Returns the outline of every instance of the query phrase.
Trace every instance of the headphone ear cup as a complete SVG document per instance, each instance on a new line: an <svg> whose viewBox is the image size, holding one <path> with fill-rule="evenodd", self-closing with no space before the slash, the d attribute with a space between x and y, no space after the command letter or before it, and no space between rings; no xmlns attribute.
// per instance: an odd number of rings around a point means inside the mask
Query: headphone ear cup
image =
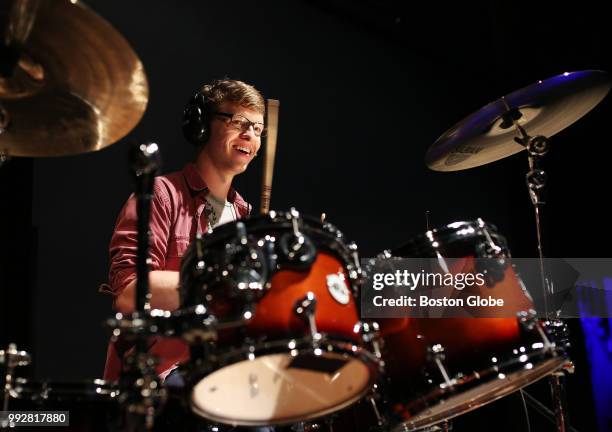
<svg viewBox="0 0 612 432"><path fill-rule="evenodd" d="M198 91L192 98L187 105L183 114L183 123L182 128L185 138L194 145L198 146L206 143L209 137L209 121L206 109L206 101L204 95Z"/></svg>

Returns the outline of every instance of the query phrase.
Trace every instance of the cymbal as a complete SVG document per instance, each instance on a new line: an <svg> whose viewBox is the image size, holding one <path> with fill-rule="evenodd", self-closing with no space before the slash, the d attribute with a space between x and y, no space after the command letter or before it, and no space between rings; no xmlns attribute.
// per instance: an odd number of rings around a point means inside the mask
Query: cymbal
<svg viewBox="0 0 612 432"><path fill-rule="evenodd" d="M487 105L464 119L447 131L434 142L426 153L425 162L430 169L438 171L453 171L466 169L490 163L522 151L526 147L514 139L522 137L512 121L513 118L531 136L541 135L549 137L564 129L582 117L598 104L606 95L610 89L610 77L606 72L597 70L567 72L536 83L509 94Z"/></svg>
<svg viewBox="0 0 612 432"><path fill-rule="evenodd" d="M105 20L77 0L55 0L51 1L29 0L0 1L0 30L5 34L4 41L0 40L0 109L0 151L11 156L41 157L69 155L99 150L113 144L132 130L143 116L148 100L148 85L143 65L126 40Z"/></svg>

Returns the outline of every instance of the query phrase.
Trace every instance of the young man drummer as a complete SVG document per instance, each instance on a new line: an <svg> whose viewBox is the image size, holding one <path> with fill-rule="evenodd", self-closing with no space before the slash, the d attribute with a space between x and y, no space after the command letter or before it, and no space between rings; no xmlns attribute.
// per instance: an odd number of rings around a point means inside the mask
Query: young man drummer
<svg viewBox="0 0 612 432"><path fill-rule="evenodd" d="M151 206L150 272L149 281L152 308L175 310L180 306L178 290L180 261L188 246L198 233L204 233L221 224L246 217L252 207L231 187L234 176L245 171L259 150L264 126L265 103L261 93L252 86L240 81L224 79L203 86L185 108L183 130L186 138L199 148L195 161L186 165L183 170L156 178ZM119 214L110 245L110 261L109 284L103 289L114 296L114 309L125 314L132 313L135 307L137 239L136 197L132 194ZM156 338L149 351L161 360L156 369L162 378L179 363L188 359L188 348L182 341ZM121 374L123 358L132 347L119 340L109 344L104 376L108 380L117 380Z"/></svg>

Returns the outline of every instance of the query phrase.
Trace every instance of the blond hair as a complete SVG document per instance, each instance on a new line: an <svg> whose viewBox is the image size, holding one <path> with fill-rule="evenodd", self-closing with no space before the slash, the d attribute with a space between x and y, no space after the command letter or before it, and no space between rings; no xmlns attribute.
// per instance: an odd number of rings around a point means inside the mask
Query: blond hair
<svg viewBox="0 0 612 432"><path fill-rule="evenodd" d="M261 93L253 86L238 80L226 79L221 79L205 85L200 88L200 92L205 96L208 112L219 110L222 103L229 102L237 104L243 107L248 108L265 115L265 101Z"/></svg>

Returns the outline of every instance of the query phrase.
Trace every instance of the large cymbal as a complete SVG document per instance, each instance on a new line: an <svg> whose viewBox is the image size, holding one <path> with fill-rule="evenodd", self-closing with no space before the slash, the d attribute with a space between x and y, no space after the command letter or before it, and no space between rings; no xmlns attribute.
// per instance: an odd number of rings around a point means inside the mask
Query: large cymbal
<svg viewBox="0 0 612 432"><path fill-rule="evenodd" d="M437 171L451 171L467 169L495 161L522 151L526 148L514 139L520 135L513 123L512 118L531 136L541 135L549 137L564 129L582 117L598 104L607 94L611 86L609 74L602 71L592 70L565 73L534 84L516 91L489 104L462 120L438 138L434 144L428 149L425 160L428 167Z"/></svg>
<svg viewBox="0 0 612 432"><path fill-rule="evenodd" d="M0 0L0 28L4 33L4 45L0 45L0 53L4 59L15 58L11 65L2 59L0 71L0 124L5 126L0 134L0 151L12 156L59 156L99 150L114 143L126 135L142 119L148 100L148 84L142 64L126 40L105 20L76 0Z"/></svg>

